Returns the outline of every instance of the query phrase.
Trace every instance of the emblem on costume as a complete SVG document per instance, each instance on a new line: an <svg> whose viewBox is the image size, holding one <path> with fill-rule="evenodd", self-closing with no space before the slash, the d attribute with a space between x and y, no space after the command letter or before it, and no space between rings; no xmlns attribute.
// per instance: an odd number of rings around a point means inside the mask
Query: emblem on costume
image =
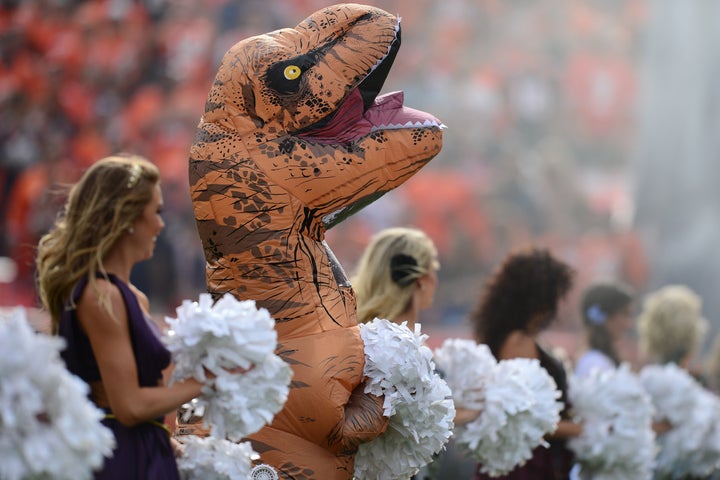
<svg viewBox="0 0 720 480"><path fill-rule="evenodd" d="M261 464L254 467L251 471L251 480L278 480L278 475L276 471L270 466L266 464Z"/></svg>

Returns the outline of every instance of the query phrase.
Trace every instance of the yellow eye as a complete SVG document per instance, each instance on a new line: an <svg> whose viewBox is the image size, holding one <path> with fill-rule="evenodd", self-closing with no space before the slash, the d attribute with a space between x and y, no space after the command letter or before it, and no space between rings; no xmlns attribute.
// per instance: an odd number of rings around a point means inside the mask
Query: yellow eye
<svg viewBox="0 0 720 480"><path fill-rule="evenodd" d="M286 79L290 80L294 80L298 78L301 74L301 70L298 66L294 65L288 65L284 70L284 75Z"/></svg>

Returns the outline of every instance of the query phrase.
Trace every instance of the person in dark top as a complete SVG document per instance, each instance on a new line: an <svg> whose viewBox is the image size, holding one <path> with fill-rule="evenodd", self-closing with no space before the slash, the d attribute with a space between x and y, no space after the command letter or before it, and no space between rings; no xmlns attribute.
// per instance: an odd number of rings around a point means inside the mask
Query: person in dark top
<svg viewBox="0 0 720 480"><path fill-rule="evenodd" d="M167 426L163 422L164 415L201 394L202 384L192 379L165 386L162 371L169 366L171 358L150 318L148 298L129 282L131 271L135 263L152 257L157 237L164 225L161 215L163 203L157 167L142 157L118 155L101 159L90 167L71 190L65 207L51 231L40 239L37 256L38 284L42 303L51 315L53 332L65 339L67 345L62 355L69 370L89 384L91 400L107 414L102 422L114 432L117 445L113 455L95 477L103 479L178 479L179 475Z"/></svg>
<svg viewBox="0 0 720 480"><path fill-rule="evenodd" d="M475 479L536 480L568 480L573 464L573 455L566 445L567 439L580 435L582 427L570 420L566 373L562 364L539 345L538 336L549 326L556 316L559 303L571 289L574 273L572 268L552 255L547 249L530 248L511 252L493 274L486 284L478 305L471 316L476 340L487 345L498 360L517 358L537 358L541 365L551 375L558 387L564 407L556 431L547 438L550 447L537 446L530 460L503 476L491 477L481 471L480 464L476 470Z"/></svg>

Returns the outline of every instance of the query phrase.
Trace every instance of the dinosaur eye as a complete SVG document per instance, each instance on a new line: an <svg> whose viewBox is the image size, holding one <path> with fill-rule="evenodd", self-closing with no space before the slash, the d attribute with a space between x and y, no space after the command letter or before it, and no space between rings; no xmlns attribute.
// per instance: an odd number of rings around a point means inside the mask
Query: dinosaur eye
<svg viewBox="0 0 720 480"><path fill-rule="evenodd" d="M295 65L290 65L284 68L284 75L286 79L290 80L294 80L296 79L301 75L302 71L301 71L300 67L299 67Z"/></svg>
<svg viewBox="0 0 720 480"><path fill-rule="evenodd" d="M308 55L301 55L288 59L270 65L265 74L265 81L268 87L282 95L294 95L299 93L304 87L305 73L313 67L317 62L314 55L306 54Z"/></svg>

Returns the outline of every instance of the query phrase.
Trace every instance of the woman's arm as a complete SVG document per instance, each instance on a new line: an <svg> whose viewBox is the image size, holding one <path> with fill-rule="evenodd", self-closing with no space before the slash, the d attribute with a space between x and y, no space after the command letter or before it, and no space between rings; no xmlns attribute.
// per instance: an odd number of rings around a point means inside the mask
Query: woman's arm
<svg viewBox="0 0 720 480"><path fill-rule="evenodd" d="M456 414L454 420L454 424L457 426L466 424L471 422L475 420L479 417L482 412L478 410L475 410L463 408L456 408Z"/></svg>
<svg viewBox="0 0 720 480"><path fill-rule="evenodd" d="M581 424L575 423L569 420L560 420L558 423L557 429L548 437L558 439L568 439L577 437L581 435L583 430Z"/></svg>
<svg viewBox="0 0 720 480"><path fill-rule="evenodd" d="M103 387L110 407L117 420L128 427L163 415L199 395L202 387L201 383L193 379L173 384L173 386L139 387L138 374L129 333L127 312L119 289L107 281L98 279L97 283L98 291L92 288L85 289L78 304L78 318L90 341L100 371ZM114 317L110 316L98 299L108 296Z"/></svg>

